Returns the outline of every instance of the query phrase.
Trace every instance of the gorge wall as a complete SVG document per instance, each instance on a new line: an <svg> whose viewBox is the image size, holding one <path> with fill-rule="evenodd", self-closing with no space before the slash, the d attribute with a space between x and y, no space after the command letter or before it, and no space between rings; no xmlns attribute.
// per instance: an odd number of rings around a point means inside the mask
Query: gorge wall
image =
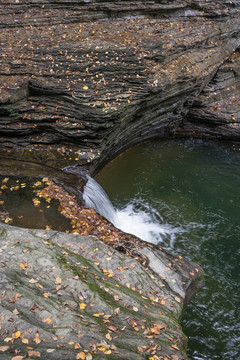
<svg viewBox="0 0 240 360"><path fill-rule="evenodd" d="M39 146L43 149L55 144L75 144L85 152L90 153L87 163L93 162L93 173L117 154L132 145L156 136L207 136L239 140L239 21L239 2L222 0L217 2L195 0L179 1L33 1L11 1L3 0L0 5L1 26L0 101L0 143L10 147Z"/></svg>

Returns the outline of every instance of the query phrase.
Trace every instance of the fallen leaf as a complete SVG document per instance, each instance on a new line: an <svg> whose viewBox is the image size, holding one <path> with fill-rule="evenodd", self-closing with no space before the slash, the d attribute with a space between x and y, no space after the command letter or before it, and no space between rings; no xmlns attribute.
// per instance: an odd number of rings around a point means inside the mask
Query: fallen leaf
<svg viewBox="0 0 240 360"><path fill-rule="evenodd" d="M9 346L0 346L0 351L3 352L7 351L9 348Z"/></svg>
<svg viewBox="0 0 240 360"><path fill-rule="evenodd" d="M49 324L53 323L52 322L52 321L51 317L47 317L43 319L42 318L42 322Z"/></svg>
<svg viewBox="0 0 240 360"><path fill-rule="evenodd" d="M160 302L160 304L164 306L166 303L164 299L162 298Z"/></svg>
<svg viewBox="0 0 240 360"><path fill-rule="evenodd" d="M79 303L79 304L80 309L84 309L88 306L84 303Z"/></svg>
<svg viewBox="0 0 240 360"><path fill-rule="evenodd" d="M133 310L136 312L138 312L138 308L135 306L133 306Z"/></svg>
<svg viewBox="0 0 240 360"><path fill-rule="evenodd" d="M80 359L81 360L85 360L86 358L86 356L84 352L81 352L76 355L76 359L79 360Z"/></svg>
<svg viewBox="0 0 240 360"><path fill-rule="evenodd" d="M6 337L4 340L4 342L9 342L13 340L11 337Z"/></svg>
<svg viewBox="0 0 240 360"><path fill-rule="evenodd" d="M21 360L25 357L23 356L16 356L11 359L12 360Z"/></svg>
<svg viewBox="0 0 240 360"><path fill-rule="evenodd" d="M18 310L15 308L13 311L14 314L17 315L19 314Z"/></svg>
<svg viewBox="0 0 240 360"><path fill-rule="evenodd" d="M52 349L50 348L46 350L47 353L51 353L55 351L55 349Z"/></svg>
<svg viewBox="0 0 240 360"><path fill-rule="evenodd" d="M56 277L55 284L60 285L62 283L62 279L60 277Z"/></svg>
<svg viewBox="0 0 240 360"><path fill-rule="evenodd" d="M52 293L46 292L44 292L43 295L46 299L47 298L52 295L50 294Z"/></svg>
<svg viewBox="0 0 240 360"><path fill-rule="evenodd" d="M88 86L83 86L84 91L85 90L88 90Z"/></svg>
<svg viewBox="0 0 240 360"><path fill-rule="evenodd" d="M113 332L117 332L118 331L117 327L113 325L110 325L109 324L108 329Z"/></svg>
<svg viewBox="0 0 240 360"><path fill-rule="evenodd" d="M23 261L25 262L22 262L19 266L19 267L24 269L28 267L27 262Z"/></svg>
<svg viewBox="0 0 240 360"><path fill-rule="evenodd" d="M35 356L40 357L41 356L40 352L31 350L32 351L28 351L27 355L28 353L28 357Z"/></svg>
<svg viewBox="0 0 240 360"><path fill-rule="evenodd" d="M29 340L25 338L23 338L22 341L22 343L27 344L29 343Z"/></svg>
<svg viewBox="0 0 240 360"><path fill-rule="evenodd" d="M13 336L14 339L18 339L21 335L21 333L22 332L18 331L14 333Z"/></svg>
<svg viewBox="0 0 240 360"><path fill-rule="evenodd" d="M41 340L38 332L36 332L34 337L33 340L36 344L42 343L41 342Z"/></svg>
<svg viewBox="0 0 240 360"><path fill-rule="evenodd" d="M29 281L29 283L34 284L38 282L38 280L31 278Z"/></svg>
<svg viewBox="0 0 240 360"><path fill-rule="evenodd" d="M8 302L13 303L16 301L17 301L18 298L22 297L22 294L16 293L18 294L14 295L16 296L8 300Z"/></svg>

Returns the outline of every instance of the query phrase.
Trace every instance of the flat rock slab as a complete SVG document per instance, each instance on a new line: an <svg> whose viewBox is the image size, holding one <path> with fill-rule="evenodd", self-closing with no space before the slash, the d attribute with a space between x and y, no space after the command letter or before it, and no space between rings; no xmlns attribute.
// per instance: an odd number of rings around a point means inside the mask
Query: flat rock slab
<svg viewBox="0 0 240 360"><path fill-rule="evenodd" d="M21 229L1 224L0 229L0 349L5 359L39 358L44 359L129 359L179 360L186 359L186 338L182 332L179 321L190 287L197 288L202 280L202 270L195 264L180 257L169 254L156 247L150 255L150 248L143 247L142 253L149 258L148 267L102 242L93 236L82 236L51 231Z"/></svg>

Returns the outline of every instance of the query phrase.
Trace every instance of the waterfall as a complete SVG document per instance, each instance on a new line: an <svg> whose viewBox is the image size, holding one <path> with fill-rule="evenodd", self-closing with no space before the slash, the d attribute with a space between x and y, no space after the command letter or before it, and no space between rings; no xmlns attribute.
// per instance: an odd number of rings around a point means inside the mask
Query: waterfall
<svg viewBox="0 0 240 360"><path fill-rule="evenodd" d="M94 179L89 176L87 178L88 180L85 186L83 194L83 199L86 205L86 206L90 207L94 209L100 214L106 218L109 221L115 225L115 224L117 220L117 215L116 211L113 206L105 191L103 189Z"/></svg>
<svg viewBox="0 0 240 360"><path fill-rule="evenodd" d="M168 244L171 249L175 240L175 233L180 231L178 228L174 228L169 225L160 224L152 214L157 212L153 208L152 211L136 210L135 204L130 202L123 209L115 209L103 188L92 178L88 176L88 180L85 186L83 194L83 199L86 205L94 209L109 221L116 227L127 233L132 234L148 242L156 244L162 242L163 238ZM160 218L159 214L158 218Z"/></svg>

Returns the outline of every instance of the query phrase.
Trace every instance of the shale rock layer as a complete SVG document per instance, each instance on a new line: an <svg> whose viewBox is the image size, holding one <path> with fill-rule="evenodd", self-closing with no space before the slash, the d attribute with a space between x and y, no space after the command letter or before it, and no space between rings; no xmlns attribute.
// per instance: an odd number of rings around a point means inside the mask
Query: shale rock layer
<svg viewBox="0 0 240 360"><path fill-rule="evenodd" d="M126 148L139 142L155 136L164 136L174 133L180 135L192 134L189 128L184 129L186 115L188 123L196 125L201 120L212 132L212 137L217 132L239 139L239 114L236 110L237 95L239 88L239 53L234 51L239 47L239 2L222 0L214 2L208 1L118 1L26 1L20 0L12 1L2 0L0 6L1 26L0 101L0 139L2 144L20 146L44 144L63 144L76 143L82 150L91 149L96 159L101 155L94 171Z"/></svg>

